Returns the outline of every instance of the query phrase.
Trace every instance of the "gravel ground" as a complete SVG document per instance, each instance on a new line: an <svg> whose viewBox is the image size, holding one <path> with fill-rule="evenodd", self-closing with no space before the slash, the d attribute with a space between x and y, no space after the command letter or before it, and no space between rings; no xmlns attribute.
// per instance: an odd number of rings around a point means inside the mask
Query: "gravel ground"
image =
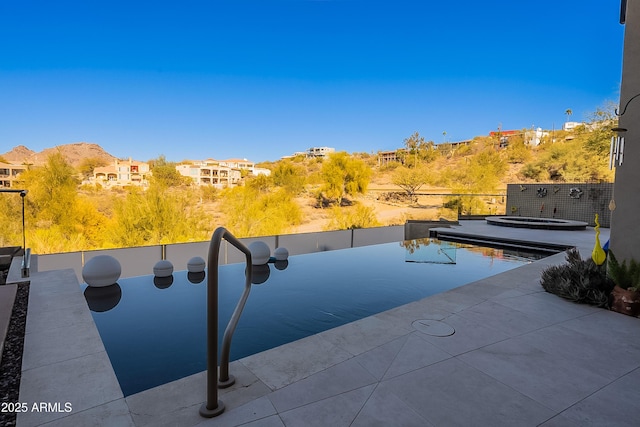
<svg viewBox="0 0 640 427"><path fill-rule="evenodd" d="M4 345L0 367L0 405L4 406L0 412L0 427L12 426L16 426L16 413L6 411L7 407L3 404L19 402L19 390L21 375L21 369L28 300L29 292L29 282L19 283L15 301Z"/></svg>

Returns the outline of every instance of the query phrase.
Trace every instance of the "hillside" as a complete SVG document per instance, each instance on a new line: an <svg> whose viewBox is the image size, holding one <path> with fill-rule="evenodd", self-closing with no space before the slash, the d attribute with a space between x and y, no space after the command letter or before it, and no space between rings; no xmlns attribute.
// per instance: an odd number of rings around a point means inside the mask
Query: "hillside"
<svg viewBox="0 0 640 427"><path fill-rule="evenodd" d="M144 192L118 186L112 189L88 185L79 186L71 176L79 174L58 160L51 168L33 168L23 184L30 194L26 220L27 241L36 254L207 240L216 227L225 226L237 236L243 237L404 224L408 219L423 220L456 219L460 214L485 215L505 212L505 198L501 196L509 182L612 182L614 173L608 167L609 144L611 139L610 121L600 126L582 126L572 132L556 131L553 137L535 147L526 144L523 137L512 137L506 146L500 146L495 138L479 137L453 150L430 150L428 144L420 145L398 160L381 163L377 155L365 153L342 154L323 160L300 157L258 165L272 170L271 176L245 177L243 185L225 189L186 185L183 180L171 180L172 164L160 165L160 172ZM97 144L78 143L61 146L35 153L22 145L2 155L11 162L40 164L52 153L60 153L69 164L86 168L83 159L99 158L109 163L115 159ZM0 198L0 211L8 213L0 218L0 241L21 242L20 205L7 198ZM57 189L55 197L47 189L51 184ZM345 179L342 184L334 186L335 177ZM345 191L357 187L364 191Z"/></svg>
<svg viewBox="0 0 640 427"><path fill-rule="evenodd" d="M76 143L66 144L46 149L40 152L35 152L26 147L21 145L14 148L8 152L0 155L8 161L13 163L42 165L50 155L56 152L60 152L69 164L76 167L81 163L83 159L94 158L102 160L108 164L112 163L116 158L104 150L100 145L93 143L80 142Z"/></svg>
<svg viewBox="0 0 640 427"><path fill-rule="evenodd" d="M12 163L23 163L24 160L29 158L37 153L22 145L20 145L15 147L10 151L0 155L2 157L6 160Z"/></svg>

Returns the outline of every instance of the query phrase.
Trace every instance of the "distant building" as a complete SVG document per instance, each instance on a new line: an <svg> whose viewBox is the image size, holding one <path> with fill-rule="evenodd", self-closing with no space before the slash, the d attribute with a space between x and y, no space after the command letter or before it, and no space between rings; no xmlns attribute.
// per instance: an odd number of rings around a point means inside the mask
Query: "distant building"
<svg viewBox="0 0 640 427"><path fill-rule="evenodd" d="M460 147L470 145L472 142L472 140L464 140L462 141L452 142L448 142L437 144L434 148L440 151L450 153L448 152L453 152Z"/></svg>
<svg viewBox="0 0 640 427"><path fill-rule="evenodd" d="M581 122L565 122L563 125L562 130L567 131L569 131L574 129L579 126L580 126L585 124Z"/></svg>
<svg viewBox="0 0 640 427"><path fill-rule="evenodd" d="M327 147L310 147L307 151L303 151L295 152L291 155L282 156L281 159L291 159L296 157L301 156L308 158L318 158L322 157L323 158L328 157L329 154L335 152L335 148Z"/></svg>
<svg viewBox="0 0 640 427"><path fill-rule="evenodd" d="M335 152L335 148L327 147L312 147L307 150L306 155L306 156L310 158L321 157L327 157L330 153L334 153Z"/></svg>
<svg viewBox="0 0 640 427"><path fill-rule="evenodd" d="M378 152L378 165L383 166L393 162L404 163L402 154L406 154L407 150L404 148L400 148L393 151L382 151ZM430 144L431 149L439 151L446 154L450 154L460 147L468 145L472 143L472 140L462 140L464 141L450 142L446 142L438 144Z"/></svg>
<svg viewBox="0 0 640 427"><path fill-rule="evenodd" d="M549 136L549 132L543 131L540 127L534 130L509 130L491 131L489 135L492 137L498 137L500 142L500 147L503 148L507 147L510 139L515 136L522 135L524 139L525 144L534 146L538 146L543 140L543 138Z"/></svg>
<svg viewBox="0 0 640 427"><path fill-rule="evenodd" d="M251 162L246 159L228 159L226 160L217 161L220 166L226 166L232 168L243 170L252 171L255 167L255 163Z"/></svg>
<svg viewBox="0 0 640 427"><path fill-rule="evenodd" d="M231 187L237 185L240 181L244 173L255 176L260 175L270 176L271 171L263 168L256 168L254 163L246 159L232 159L222 160L209 159L205 160L193 161L187 164L182 164L175 167L180 174L191 178L196 185L210 185L218 188Z"/></svg>
<svg viewBox="0 0 640 427"><path fill-rule="evenodd" d="M384 166L390 163L397 162L401 162L401 160L398 156L398 151L406 151L403 149L398 149L400 150L390 151L382 151L378 152L378 165L380 166Z"/></svg>
<svg viewBox="0 0 640 427"><path fill-rule="evenodd" d="M227 166L227 163L212 159L208 159L201 161L194 161L189 164L183 164L176 166L176 170L182 175L191 178L196 185L210 185L219 188L231 187L237 184L241 178L241 173L240 168ZM235 162L229 162L233 164Z"/></svg>
<svg viewBox="0 0 640 427"><path fill-rule="evenodd" d="M125 186L130 185L143 186L148 184L148 179L151 175L150 167L148 163L140 162L130 159L127 161L119 160L115 160L113 165L102 167L95 167L93 177L94 182L99 183L105 186Z"/></svg>
<svg viewBox="0 0 640 427"><path fill-rule="evenodd" d="M525 132L524 136L524 140L526 144L533 146L538 146L542 142L544 138L549 137L550 133L542 130L539 126L536 130L529 130Z"/></svg>
<svg viewBox="0 0 640 427"><path fill-rule="evenodd" d="M270 176L272 171L266 168L257 168L257 167L253 169L253 175L257 176L260 175Z"/></svg>
<svg viewBox="0 0 640 427"><path fill-rule="evenodd" d="M15 186L15 182L20 174L26 170L26 165L18 165L10 163L4 163L0 162L0 188L12 188Z"/></svg>
<svg viewBox="0 0 640 427"><path fill-rule="evenodd" d="M504 148L508 146L508 142L510 138L523 133L521 130L500 130L498 131L491 131L489 134L490 137L495 137L499 138L500 148Z"/></svg>
<svg viewBox="0 0 640 427"><path fill-rule="evenodd" d="M501 137L508 137L517 135L522 133L522 130L500 130L498 131L491 131L489 135L492 137L496 137L500 136Z"/></svg>

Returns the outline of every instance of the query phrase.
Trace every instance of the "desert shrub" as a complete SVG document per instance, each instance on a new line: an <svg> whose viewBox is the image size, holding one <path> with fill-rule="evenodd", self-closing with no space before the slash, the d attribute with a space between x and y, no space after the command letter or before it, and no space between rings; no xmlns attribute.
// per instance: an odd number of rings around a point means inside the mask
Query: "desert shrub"
<svg viewBox="0 0 640 427"><path fill-rule="evenodd" d="M542 272L541 285L546 291L577 303L584 303L604 307L608 306L608 297L614 286L613 282L607 276L606 267L597 265L591 258L583 260L576 248L567 252L566 258L567 264L549 267Z"/></svg>
<svg viewBox="0 0 640 427"><path fill-rule="evenodd" d="M407 195L407 193L403 192L385 192L380 194L377 198L377 200L386 202L397 203L411 203L415 201L415 197Z"/></svg>
<svg viewBox="0 0 640 427"><path fill-rule="evenodd" d="M382 172L386 172L393 171L402 166L402 163L401 163L397 161L392 161L394 162L389 162L381 166L380 166L379 170Z"/></svg>
<svg viewBox="0 0 640 427"><path fill-rule="evenodd" d="M511 138L508 145L506 150L507 156L507 161L510 163L524 163L530 160L532 156L531 150L525 143L523 138L519 135L518 137Z"/></svg>
<svg viewBox="0 0 640 427"><path fill-rule="evenodd" d="M528 179L538 181L543 181L548 179L548 172L540 165L536 163L527 163L520 171L518 175L522 179Z"/></svg>
<svg viewBox="0 0 640 427"><path fill-rule="evenodd" d="M334 206L331 211L331 218L326 230L358 229L379 226L380 224L377 219L373 208L362 205L358 205L353 208L343 208Z"/></svg>
<svg viewBox="0 0 640 427"><path fill-rule="evenodd" d="M443 204L443 208L456 211L458 215L473 215L490 214L491 212L490 207L479 197L472 195L461 195L463 196L448 197L446 201Z"/></svg>
<svg viewBox="0 0 640 427"><path fill-rule="evenodd" d="M216 187L208 185L204 185L199 187L200 197L202 200L212 202L217 200L219 195L219 191Z"/></svg>

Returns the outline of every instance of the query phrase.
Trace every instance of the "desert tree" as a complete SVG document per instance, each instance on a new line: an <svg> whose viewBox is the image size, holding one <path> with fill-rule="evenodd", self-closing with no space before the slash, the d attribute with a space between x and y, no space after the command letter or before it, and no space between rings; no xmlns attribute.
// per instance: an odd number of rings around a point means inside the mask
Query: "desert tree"
<svg viewBox="0 0 640 427"><path fill-rule="evenodd" d="M175 243L202 240L208 238L210 225L203 221L204 214L200 205L194 201L197 197L196 193L177 191L157 185L152 185L144 191L137 187L131 187L124 198L118 198L114 203L114 213L109 231L111 245L118 247L125 247L145 245Z"/></svg>
<svg viewBox="0 0 640 427"><path fill-rule="evenodd" d="M291 194L281 187L265 193L252 186L240 186L223 190L221 197L221 208L224 215L224 225L235 235L239 237L246 237L281 234L302 221L302 215L300 209L293 199Z"/></svg>
<svg viewBox="0 0 640 427"><path fill-rule="evenodd" d="M321 172L323 183L321 187L321 191L324 196L330 199L335 200L337 205L340 206L345 196L354 196L358 194L363 194L366 192L372 172L370 168L361 160L350 156L345 152L330 153L328 160L323 163Z"/></svg>
<svg viewBox="0 0 640 427"><path fill-rule="evenodd" d="M78 193L78 182L76 178L76 172L60 153L54 153L48 157L44 165L31 167L20 175L21 184L29 192L25 199L26 207L26 232L29 245L35 252L40 253L60 252L90 248L101 245L103 238L103 229L107 219L88 198Z"/></svg>
<svg viewBox="0 0 640 427"><path fill-rule="evenodd" d="M192 182L191 178L181 175L176 169L176 163L167 161L166 157L161 154L158 158L150 160L149 162L152 175L150 182L153 184L159 185L163 187L174 187L188 185Z"/></svg>
<svg viewBox="0 0 640 427"><path fill-rule="evenodd" d="M292 194L297 195L303 192L305 185L306 177L305 179L306 173L304 167L298 164L295 164L291 161L285 160L278 163L274 168L271 175L274 185L284 188Z"/></svg>
<svg viewBox="0 0 640 427"><path fill-rule="evenodd" d="M22 240L21 203L20 196L16 193L0 193L0 247L11 246L22 246Z"/></svg>
<svg viewBox="0 0 640 427"><path fill-rule="evenodd" d="M95 168L105 166L108 164L105 160L98 157L90 157L82 160L77 168L79 173L83 176L84 179L88 179L92 177L94 173Z"/></svg>
<svg viewBox="0 0 640 427"><path fill-rule="evenodd" d="M410 136L404 139L404 146L407 154L404 159L404 163L408 166L410 165L414 167L418 167L418 161L423 160L429 162L435 159L437 155L433 141L427 141L416 131Z"/></svg>
<svg viewBox="0 0 640 427"><path fill-rule="evenodd" d="M392 176L392 182L403 190L412 201L414 200L416 192L424 185L429 182L430 178L428 170L424 167L408 168L402 165L395 170Z"/></svg>

